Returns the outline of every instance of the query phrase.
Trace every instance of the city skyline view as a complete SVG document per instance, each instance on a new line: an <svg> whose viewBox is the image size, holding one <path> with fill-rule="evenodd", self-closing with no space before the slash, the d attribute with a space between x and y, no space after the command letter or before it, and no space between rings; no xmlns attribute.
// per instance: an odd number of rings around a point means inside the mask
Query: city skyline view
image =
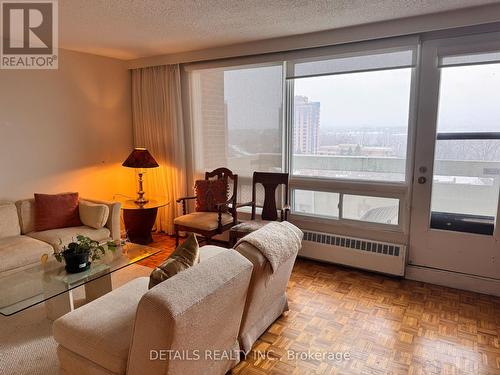
<svg viewBox="0 0 500 375"><path fill-rule="evenodd" d="M286 89L293 89L291 174L296 176L386 182L405 182L407 178L407 148L412 74L412 68L373 71L298 78L292 80ZM216 69L199 73L205 92L201 102L205 126L200 128L207 157L203 158L203 169L209 169L223 163L243 176L250 176L254 170L281 172L283 164L283 73L281 65L224 70ZM500 172L500 140L436 140L432 198L433 210L443 212L457 211L490 217L497 198ZM442 67L438 107L437 132L451 132L500 131L500 108L497 104L495 92L500 85L500 64ZM311 214L326 208L332 216L339 197L311 190L303 191L294 197L297 210ZM353 206L351 214L361 217L376 207L387 209L388 201L358 197L358 206ZM469 198L457 206L457 201L465 192ZM241 190L248 194L251 185L242 185ZM393 213L397 205L397 200L390 205Z"/></svg>
<svg viewBox="0 0 500 375"><path fill-rule="evenodd" d="M294 84L295 113L294 134L298 132L299 125L302 133L309 126L309 133L315 135L301 141L306 143L299 147L295 138L294 152L299 153L362 156L405 157L408 126L411 74L411 69L394 69L382 71L355 73L295 79ZM228 134L236 148L235 153L278 152L281 148L282 95L281 78L282 70L280 65L256 68L224 71L225 92L224 97L227 108ZM500 72L499 63L479 66L449 67L442 69L442 87L437 131L498 131L500 127L500 108L495 99L495 87L500 87ZM463 153L463 142L450 141L436 148L437 157L456 158L461 154L465 160L500 160L500 148L497 141L469 142L472 152ZM298 121L299 114L297 101L299 97L317 106L317 121L300 125ZM261 134L264 141L262 145L267 150L259 150L258 144L253 143L250 148L237 146L245 142L240 139L242 134L253 131ZM241 91L242 83L248 90ZM482 100L473 100L480 96ZM363 107L363 111L355 110Z"/></svg>

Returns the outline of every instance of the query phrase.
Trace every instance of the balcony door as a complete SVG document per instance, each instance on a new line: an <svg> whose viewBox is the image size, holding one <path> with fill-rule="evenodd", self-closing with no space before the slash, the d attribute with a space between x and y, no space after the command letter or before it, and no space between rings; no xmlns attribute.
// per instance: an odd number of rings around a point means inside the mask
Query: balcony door
<svg viewBox="0 0 500 375"><path fill-rule="evenodd" d="M496 279L500 279L500 231L497 227L498 218L500 173L500 34L484 34L460 38L427 41L423 43L420 80L411 220L409 263L413 265Z"/></svg>

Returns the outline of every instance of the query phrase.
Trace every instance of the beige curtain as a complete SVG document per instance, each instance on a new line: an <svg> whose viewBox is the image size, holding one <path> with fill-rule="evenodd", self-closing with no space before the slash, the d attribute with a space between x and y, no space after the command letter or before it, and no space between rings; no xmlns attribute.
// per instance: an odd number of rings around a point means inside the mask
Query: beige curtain
<svg viewBox="0 0 500 375"><path fill-rule="evenodd" d="M159 210L156 222L156 229L173 235L173 220L177 215L177 205L175 200L186 194L184 131L182 115L180 71L179 65L150 67L132 70L132 106L134 141L136 147L146 147L157 161L160 167L153 169L146 169L144 188L147 197L165 197L168 202L167 206Z"/></svg>

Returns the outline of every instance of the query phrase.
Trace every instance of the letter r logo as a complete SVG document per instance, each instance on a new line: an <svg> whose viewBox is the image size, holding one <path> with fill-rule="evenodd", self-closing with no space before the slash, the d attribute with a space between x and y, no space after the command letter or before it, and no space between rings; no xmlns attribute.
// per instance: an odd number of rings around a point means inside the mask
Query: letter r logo
<svg viewBox="0 0 500 375"><path fill-rule="evenodd" d="M2 54L31 55L31 54L44 55L49 55L53 54L54 40L54 29L53 8L55 4L51 1L40 1L24 2L2 1L2 32L4 40Z"/></svg>

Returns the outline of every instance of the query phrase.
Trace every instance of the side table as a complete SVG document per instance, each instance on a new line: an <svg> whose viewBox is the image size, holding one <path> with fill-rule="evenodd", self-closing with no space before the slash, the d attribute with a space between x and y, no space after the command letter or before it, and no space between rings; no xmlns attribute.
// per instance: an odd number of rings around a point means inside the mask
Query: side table
<svg viewBox="0 0 500 375"><path fill-rule="evenodd" d="M124 223L128 239L132 242L144 245L151 243L153 241L151 233L156 219L158 208L168 205L166 198L156 198L154 199L150 199L147 203L139 205L133 199L119 200L122 205Z"/></svg>

